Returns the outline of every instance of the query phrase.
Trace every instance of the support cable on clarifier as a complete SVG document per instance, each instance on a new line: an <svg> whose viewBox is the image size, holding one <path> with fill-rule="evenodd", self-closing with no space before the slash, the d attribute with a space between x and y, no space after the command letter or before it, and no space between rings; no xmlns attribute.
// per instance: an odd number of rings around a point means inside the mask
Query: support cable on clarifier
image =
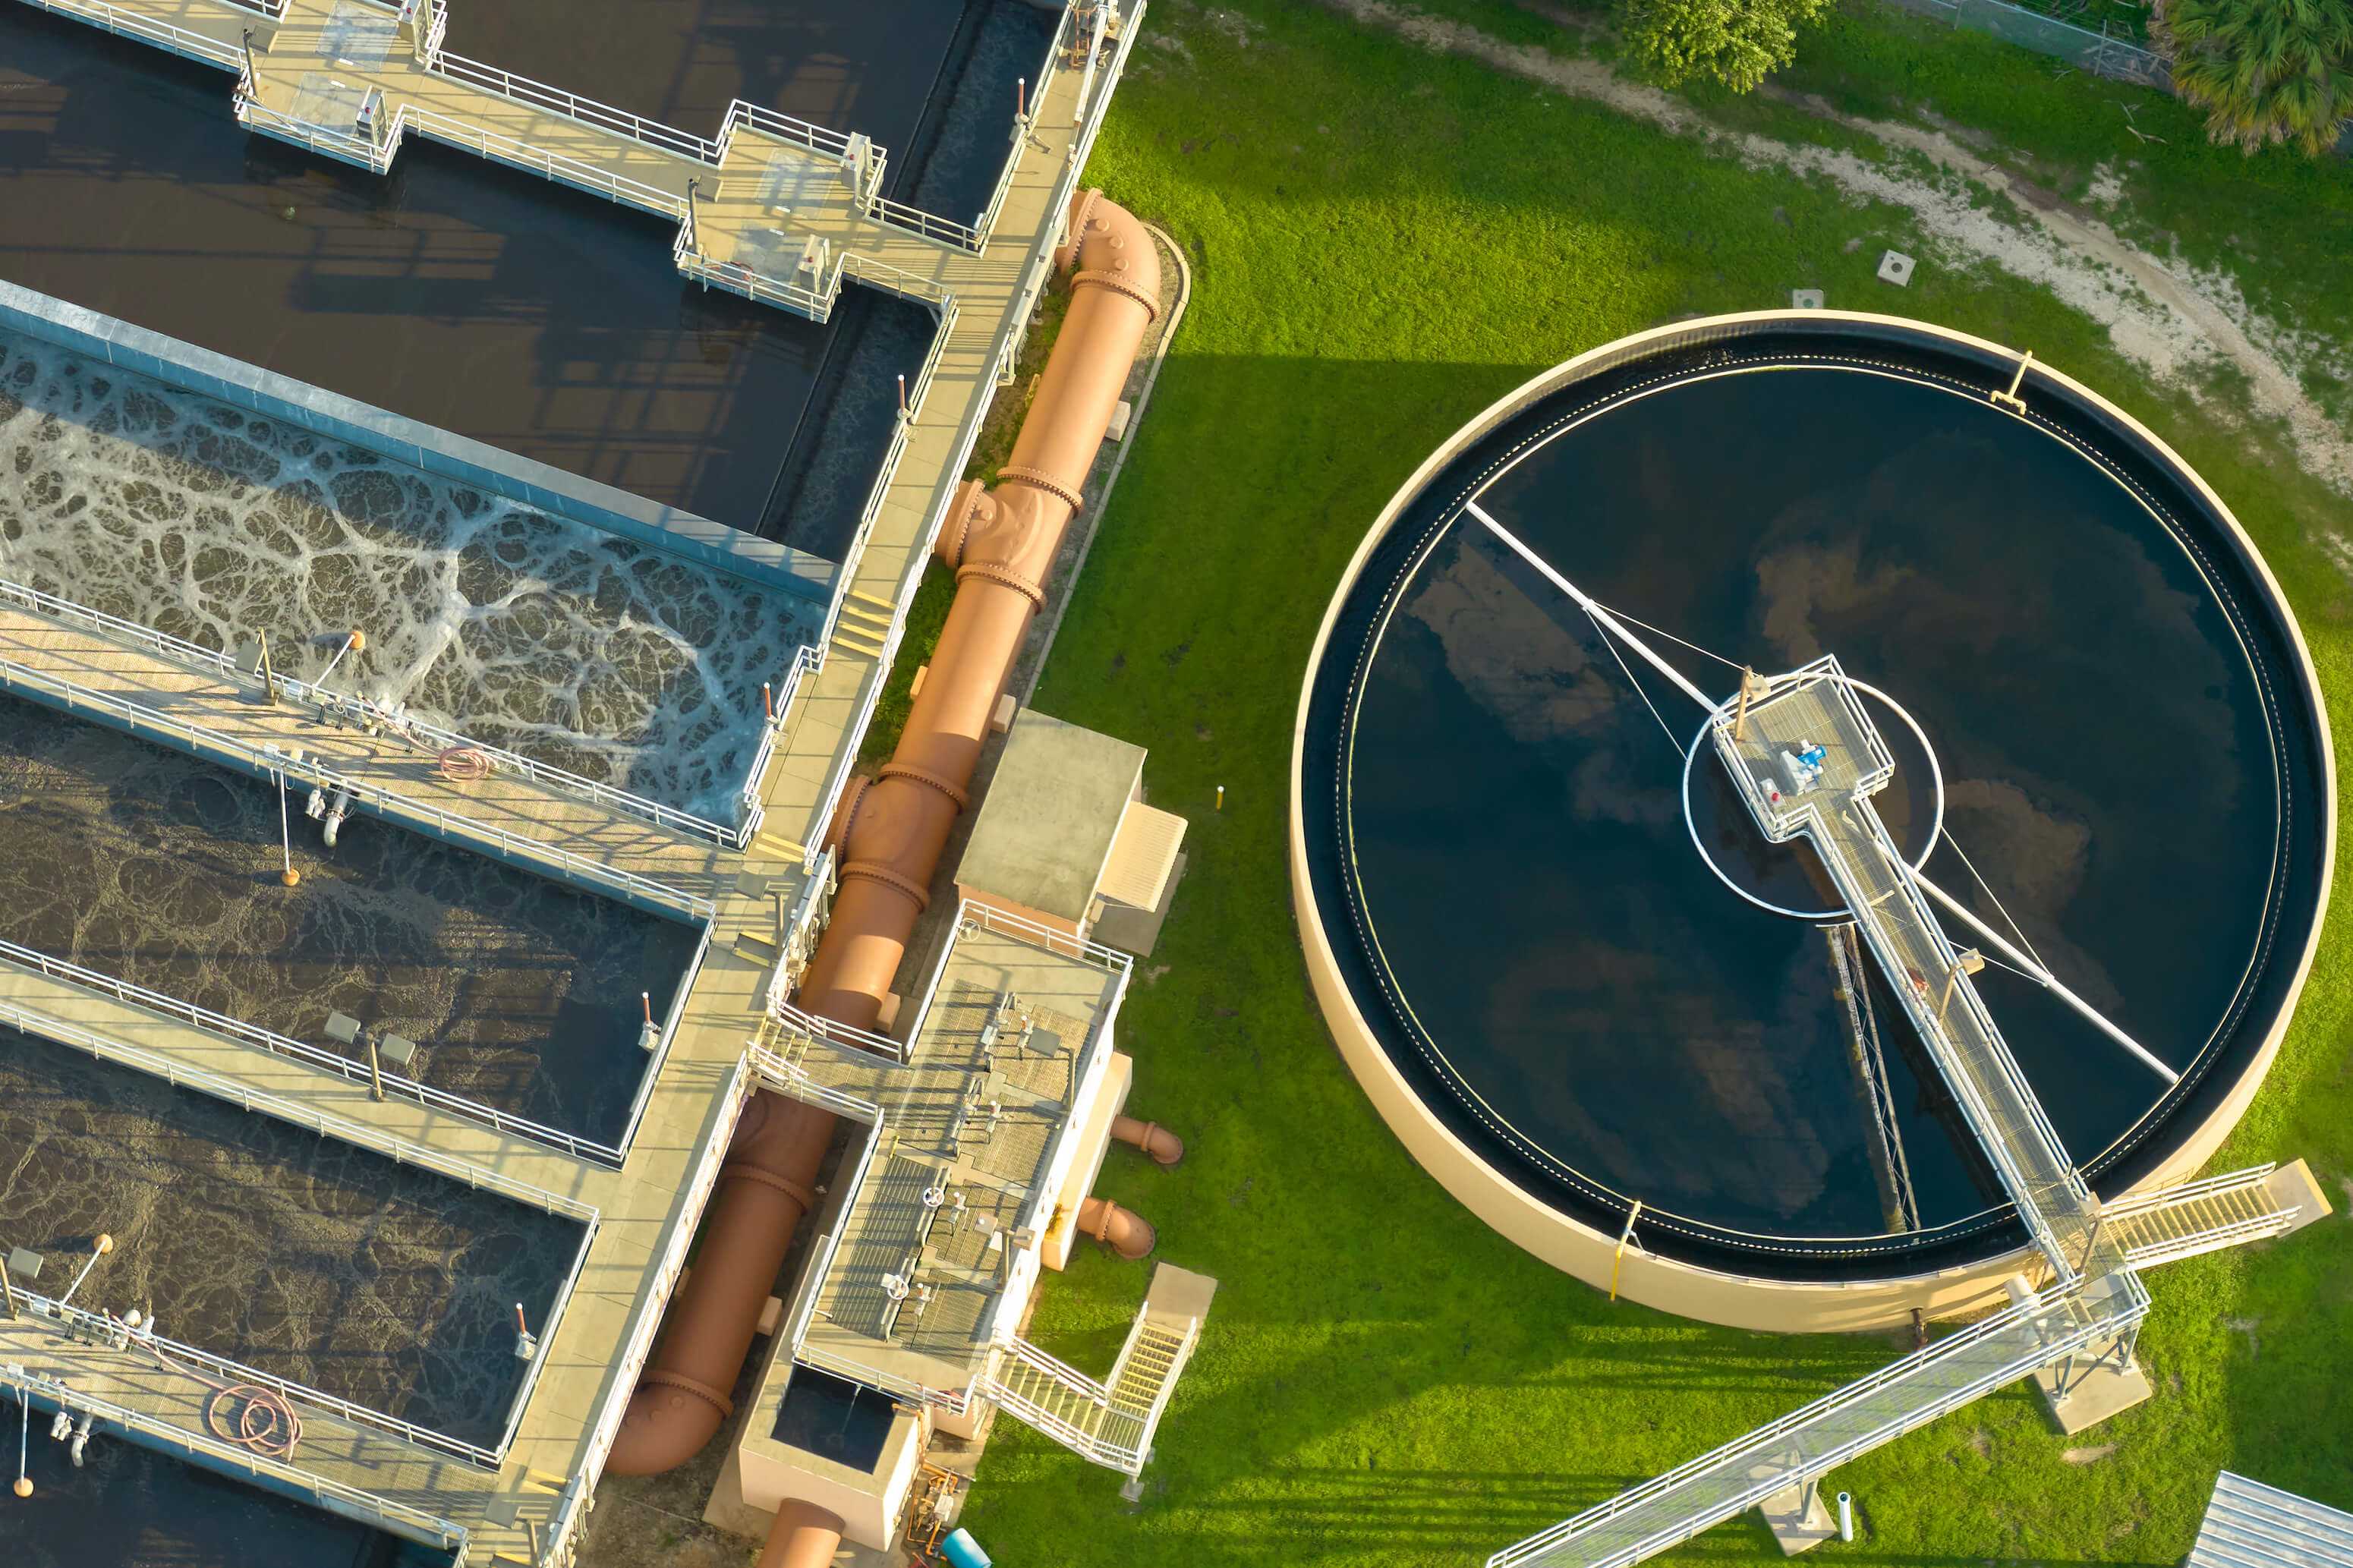
<svg viewBox="0 0 2353 1568"><path fill-rule="evenodd" d="M1616 618L1631 626L1639 627L1736 670L1746 669L1747 666L1642 620L1615 606L1602 606Z"/></svg>
<svg viewBox="0 0 2353 1568"><path fill-rule="evenodd" d="M1941 836L1962 861L1972 879L1996 909L2032 961L2047 972L2050 966L2035 948L2019 923L1990 888L1947 827L1940 827Z"/></svg>
<svg viewBox="0 0 2353 1568"><path fill-rule="evenodd" d="M1592 624L1597 636L1651 712L1678 758L1683 753L1682 745L1634 675L1617 647L1614 640L1591 612L1587 611L1588 621Z"/></svg>

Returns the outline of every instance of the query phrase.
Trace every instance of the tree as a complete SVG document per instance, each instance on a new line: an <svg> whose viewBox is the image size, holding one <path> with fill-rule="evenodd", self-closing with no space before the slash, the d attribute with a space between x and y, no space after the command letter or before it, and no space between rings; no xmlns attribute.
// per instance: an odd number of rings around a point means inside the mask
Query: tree
<svg viewBox="0 0 2353 1568"><path fill-rule="evenodd" d="M1831 0L1626 0L1620 27L1635 58L1670 87L1696 76L1710 78L1737 91L1750 91L1770 73L1793 60L1797 28L1818 20L1830 7Z"/></svg>
<svg viewBox="0 0 2353 1568"><path fill-rule="evenodd" d="M2183 99L2206 111L2210 137L2251 153L2263 145L2291 142L2315 156L2333 148L2353 117L2353 0L2165 0L2153 16L2153 31L2171 60L2175 88Z"/></svg>

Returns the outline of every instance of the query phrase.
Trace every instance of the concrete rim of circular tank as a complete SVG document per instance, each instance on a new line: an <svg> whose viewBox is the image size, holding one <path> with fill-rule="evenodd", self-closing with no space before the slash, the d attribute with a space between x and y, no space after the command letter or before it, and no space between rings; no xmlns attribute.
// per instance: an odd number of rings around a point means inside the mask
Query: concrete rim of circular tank
<svg viewBox="0 0 2353 1568"><path fill-rule="evenodd" d="M1428 1107L1368 1026L1339 970L1314 894L1303 828L1302 791L1310 708L1332 631L1369 557L1408 508L1448 465L1508 419L1562 387L1633 358L1791 325L1880 332L2015 363L2021 352L1930 323L1867 312L1780 309L1678 321L1599 345L1531 379L1470 420L1425 460L1398 490L1364 537L1335 589L1311 651L1295 718L1290 783L1289 860L1294 911L1316 1000L1352 1074L1418 1164L1482 1222L1531 1254L1597 1289L1609 1289L1615 1263L1617 1294L1649 1307L1728 1327L1786 1331L1858 1331L1905 1324L1915 1308L1933 1317L1957 1316L1995 1305L2006 1279L2035 1265L2027 1247L1982 1262L1920 1274L1850 1282L1788 1281L1718 1271L1629 1248L1618 1261L1618 1240L1531 1195L1461 1140ZM2332 877L2337 790L2333 746L2319 681L2300 626L2267 564L2228 506L2166 442L2116 404L2038 359L2031 372L2139 440L2209 507L2284 626L2316 731L2324 789L2322 867L2315 908L2326 911ZM2280 1007L2259 1047L2221 1100L2133 1190L2143 1192L2187 1179L2214 1153L2248 1108L2277 1054L2314 961L2323 922L2316 917Z"/></svg>

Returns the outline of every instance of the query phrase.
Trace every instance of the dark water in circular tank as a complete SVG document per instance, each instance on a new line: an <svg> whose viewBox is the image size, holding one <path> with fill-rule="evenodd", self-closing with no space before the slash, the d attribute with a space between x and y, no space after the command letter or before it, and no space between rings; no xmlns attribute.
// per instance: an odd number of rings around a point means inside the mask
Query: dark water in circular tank
<svg viewBox="0 0 2353 1568"><path fill-rule="evenodd" d="M1783 343L1622 372L1560 390L1493 433L1425 487L1368 563L1337 623L1312 704L1304 789L1318 904L1366 1018L1439 1115L1522 1186L1613 1233L1638 1198L1645 1245L1699 1262L1807 1278L1907 1272L2014 1245L2020 1234L1968 1132L1876 973L1868 986L1889 1092L1874 1113L1823 923L1768 912L1737 898L1707 868L1693 842L1770 904L1832 910L1838 900L1808 848L1765 846L1706 751L1695 763L1688 826L1681 780L1704 710L1620 645L1459 504L1467 495L1601 605L1661 630L1641 635L1704 692L1730 697L1738 672L1709 653L1774 673L1830 652L1916 719L1942 770L1945 839L1935 839L1926 756L1886 706L1872 705L1899 759L1896 781L1875 803L1928 873L2105 1015L2184 1076L2176 1089L2033 983L1990 965L1978 984L2067 1148L2106 1191L2138 1174L2211 1105L2272 1026L2316 913L2321 764L2286 630L2221 524L2151 451L2052 397L2022 421L1986 402L1983 368ZM1919 1227L1891 1215L1884 1118L1904 1154Z"/></svg>

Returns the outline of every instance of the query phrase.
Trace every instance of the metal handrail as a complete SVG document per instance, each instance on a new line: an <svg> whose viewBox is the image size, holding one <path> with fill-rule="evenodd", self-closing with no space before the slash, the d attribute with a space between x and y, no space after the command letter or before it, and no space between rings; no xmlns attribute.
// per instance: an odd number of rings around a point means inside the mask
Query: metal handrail
<svg viewBox="0 0 2353 1568"><path fill-rule="evenodd" d="M796 1363L886 1392L895 1392L957 1415L970 1412L972 1389L944 1390L900 1374L890 1373L823 1346L805 1345L795 1354Z"/></svg>
<svg viewBox="0 0 2353 1568"><path fill-rule="evenodd" d="M617 1433L697 1229L693 1224L672 1225L649 1286L638 1294L630 1324L614 1364L614 1375L607 1384L604 1404L590 1430L584 1460L566 1484L551 1523L542 1563L565 1562L565 1547L579 1526ZM704 1212L749 1093L750 1063L748 1051L735 1065L719 1100L723 1109L687 1177L678 1214L695 1215Z"/></svg>
<svg viewBox="0 0 2353 1568"><path fill-rule="evenodd" d="M1109 1451L1124 1460L1129 1451L1114 1447L1077 1423L1052 1411L1005 1382L991 1377L985 1391L1026 1425L1048 1436L1084 1458L1094 1459ZM1124 1468L1124 1464L1110 1467Z"/></svg>
<svg viewBox="0 0 2353 1568"><path fill-rule="evenodd" d="M955 487L942 487L928 510L918 549L911 552L892 602L890 636L858 715L846 731L812 842L822 839L871 722L927 561ZM1049 205L1050 213L1065 213L1139 33L1145 4L1135 0L1122 25L1118 48L1101 72L1093 103L1058 175ZM989 360L1001 364L1026 326L1050 270L1045 258L1057 235L1050 226L1025 268L1023 287L1011 309L1000 319L991 342ZM964 412L944 473L962 473L976 445L991 400L975 397ZM845 558L826 628L829 658L830 634L863 553L862 536ZM947 335L944 328L934 342L934 367Z"/></svg>
<svg viewBox="0 0 2353 1568"><path fill-rule="evenodd" d="M478 124L406 102L398 107L379 142L371 142L272 110L255 98L249 79L241 74L234 108L240 123L318 153L381 174L388 172L408 129L461 149L659 216L683 220L687 209L684 198L630 178L602 170Z"/></svg>
<svg viewBox="0 0 2353 1568"><path fill-rule="evenodd" d="M2263 1186L2276 1168L2275 1163L2267 1162L2262 1164L2146 1193L2126 1194L2102 1203L2100 1213L2104 1218L2113 1221L2180 1203L2212 1195L2223 1191Z"/></svg>
<svg viewBox="0 0 2353 1568"><path fill-rule="evenodd" d="M193 1027L299 1061L357 1083L372 1077L365 1064L276 1032L11 942L0 939L0 960L105 994L133 1007L184 1020ZM618 1168L624 1161L620 1151L452 1094L386 1069L377 1076L387 1092L488 1125L495 1130L550 1145L574 1155Z"/></svg>
<svg viewBox="0 0 2353 1568"><path fill-rule="evenodd" d="M805 1099L869 1124L880 1125L884 1115L879 1102L820 1082L803 1066L788 1061L765 1047L755 1044L746 1047L754 1072L767 1080L770 1086L794 1098Z"/></svg>
<svg viewBox="0 0 2353 1568"><path fill-rule="evenodd" d="M683 225L671 247L674 264L683 275L754 300L792 311L821 323L828 320L839 289L846 257L834 251L826 271L814 287L793 280L774 279L740 262L716 262L694 248L692 230Z"/></svg>
<svg viewBox="0 0 2353 1568"><path fill-rule="evenodd" d="M1092 1377L1019 1336L1009 1336L999 1342L1000 1347L1011 1356L1062 1384L1071 1392L1091 1402L1108 1406L1110 1397L1108 1385Z"/></svg>
<svg viewBox="0 0 2353 1568"><path fill-rule="evenodd" d="M791 1354L800 1353L819 1298L838 1256L842 1237L840 1226L818 1237L795 1289L795 1297L782 1340ZM855 1164L838 1184L841 1191L853 1194L861 1191L885 1132L883 1120L878 1107L871 1120ZM777 1085L786 1094L797 1094L797 1089L790 1085Z"/></svg>
<svg viewBox="0 0 2353 1568"><path fill-rule="evenodd" d="M2284 1233L2293 1226L2301 1210L2288 1209L2232 1222L2188 1236L2164 1238L2120 1247L2124 1259L2135 1270Z"/></svg>
<svg viewBox="0 0 2353 1568"><path fill-rule="evenodd" d="M431 64L431 73L655 149L717 168L723 144L682 130L465 57L444 52Z"/></svg>
<svg viewBox="0 0 2353 1568"><path fill-rule="evenodd" d="M0 1000L0 1022L181 1087L192 1088L249 1111L258 1110L292 1125L376 1152L398 1163L417 1166L474 1188L489 1190L517 1203L592 1224L600 1211L577 1200L327 1111L257 1090L204 1068L188 1066L142 1047L59 1019L16 1003ZM192 1013L218 1019L219 1016L148 992L146 995ZM49 967L90 974L50 959ZM10 959L28 952L8 942ZM135 994L142 988L121 986Z"/></svg>
<svg viewBox="0 0 2353 1568"><path fill-rule="evenodd" d="M1146 1440L1155 1432L1172 1398L1177 1379L1173 1373L1158 1380L1154 1397L1142 1418L1144 1434ZM1202 1321L1197 1316L1187 1319L1176 1356L1186 1355L1198 1343ZM1118 1380L1117 1373L1124 1369L1126 1360L1146 1324L1140 1317L1123 1352L1121 1363L1115 1368L1112 1383L1114 1387Z"/></svg>
<svg viewBox="0 0 2353 1568"><path fill-rule="evenodd" d="M1008 154L990 196L974 226L984 240L991 232L1010 191L1025 143L1060 69L1063 56L1075 41L1079 0L1067 0L1043 59L1028 89L1026 115L1016 119Z"/></svg>
<svg viewBox="0 0 2353 1568"><path fill-rule="evenodd" d="M938 307L944 307L953 300L953 293L943 284L861 252L845 251L842 261L848 274L874 287Z"/></svg>
<svg viewBox="0 0 2353 1568"><path fill-rule="evenodd" d="M29 4L114 34L154 44L199 62L238 73L243 68L243 56L237 47L177 26L120 8L99 0L28 0ZM257 12L260 15L274 16L274 13ZM223 0L223 4L236 4L236 0Z"/></svg>
<svg viewBox="0 0 2353 1568"><path fill-rule="evenodd" d="M497 1470L502 1455L310 1387L155 1333L149 1328L132 1329L121 1320L55 1300L16 1287L13 1294L31 1315L64 1323L72 1333L126 1351L137 1344L172 1371L174 1363L188 1362L231 1383L255 1384L270 1389L291 1403L311 1406L353 1426L364 1426L425 1449L459 1458L483 1469Z"/></svg>
<svg viewBox="0 0 2353 1568"><path fill-rule="evenodd" d="M1964 973L1955 984L1956 998L1988 1046L1984 1052L1967 1052L1970 1066L1989 1058L1997 1083L2017 1105L2025 1121L2029 1146L2021 1152L2039 1158L2035 1191L2054 1193L2068 1204L2070 1212L2061 1215L2077 1235L2091 1225L2092 1194L2003 1038L1974 984ZM1867 813L1881 856L1892 868L1903 896L1949 973L1957 965L1958 956L1924 897L1908 863L1904 860L1875 811ZM1967 1050L1947 1025L1929 1016L1917 994L1898 997L1929 1033L1949 1041L1957 1054ZM1951 1086L1978 1104L1992 1126L2000 1127L1977 1089L1974 1074L1964 1074L1968 1082ZM2094 1258L2053 1257L2054 1266L2063 1274L2076 1268L2101 1272ZM2051 1236L2051 1214L2037 1212L2026 1215L2030 1223ZM2014 1164L2009 1146L1989 1152L2001 1163ZM2021 1207L2041 1211L2041 1203L2022 1198ZM1866 933L1874 931L1872 922L1864 921Z"/></svg>
<svg viewBox="0 0 2353 1568"><path fill-rule="evenodd" d="M652 1048L647 1055L647 1060L618 1144L625 1150L632 1145L682 1020L691 991L712 942L716 919L703 921L696 947L680 975Z"/></svg>
<svg viewBox="0 0 2353 1568"><path fill-rule="evenodd" d="M1732 1515L1805 1476L1817 1475L2086 1346L2114 1337L2146 1315L2147 1297L2128 1291L2121 1307L2102 1311L2086 1307L2076 1285L2069 1285L2010 1306L1771 1423L1489 1557L1487 1568L1515 1568L1542 1562L1555 1549L1712 1471L1722 1471L1752 1456L1772 1456L1782 1438L1857 1404L1934 1364L1947 1361L2015 1328L2041 1329L2042 1320L2055 1312L2074 1320L2073 1328L2053 1337L2038 1336L2032 1353L2017 1355L1964 1385L1903 1411L1877 1427L1817 1455L1807 1455L1797 1470L1772 1464L1762 1478L1602 1562L1625 1564Z"/></svg>
<svg viewBox="0 0 2353 1568"><path fill-rule="evenodd" d="M512 1448L548 1359L557 1332L582 1278L600 1226L594 1219L584 1226L574 1261L537 1331L537 1350L529 1359L525 1375L511 1403L510 1411L495 1452L502 1457Z"/></svg>
<svg viewBox="0 0 2353 1568"><path fill-rule="evenodd" d="M226 682L256 691L270 690L318 709L322 718L375 726L369 732L435 752L464 747L490 759L494 770L517 773L555 790L583 795L620 814L641 816L685 835L741 847L741 830L522 755L354 694L337 693L295 677L272 672L268 682L241 669L230 655L7 579L0 579L0 601L13 601L27 612L55 621L80 625L219 677Z"/></svg>
<svg viewBox="0 0 2353 1568"><path fill-rule="evenodd" d="M816 646L828 658L834 634L839 623L866 549L893 483L915 420L921 416L960 312L954 297L944 295L932 343L909 391L906 416L895 421L890 443L869 491L849 545L838 570L827 616L818 634ZM901 626L895 615L882 663L887 666L889 651L895 648ZM812 841L822 837L821 830L811 833Z"/></svg>
<svg viewBox="0 0 2353 1568"><path fill-rule="evenodd" d="M0 1384L65 1408L74 1409L161 1442L179 1445L195 1463L200 1455L213 1465L239 1468L258 1479L266 1477L282 1486L335 1500L345 1508L374 1519L382 1526L447 1549L460 1546L469 1539L469 1531L450 1520L345 1484L312 1471L205 1435L200 1436L106 1399L76 1390L61 1379L0 1362ZM26 1294L11 1287L11 1300Z"/></svg>
<svg viewBox="0 0 2353 1568"><path fill-rule="evenodd" d="M866 215L878 224L971 254L978 254L985 247L985 236L972 225L941 217L903 201L876 194L868 199Z"/></svg>
<svg viewBox="0 0 2353 1568"><path fill-rule="evenodd" d="M1133 973L1133 957L1092 941L1056 930L990 904L966 900L960 904L957 916L958 924L996 931L1061 956L1079 960L1125 978Z"/></svg>
<svg viewBox="0 0 2353 1568"><path fill-rule="evenodd" d="M719 145L723 153L730 135L740 126L772 138L829 155L846 156L852 139L847 134L738 99L732 101L723 124ZM873 151L878 161L884 156L883 150L877 146Z"/></svg>
<svg viewBox="0 0 2353 1568"><path fill-rule="evenodd" d="M746 782L739 795L739 819L742 824L735 847L748 844L758 826L763 811L758 792L805 682L817 673L822 663L820 645L803 644L796 652L773 699L773 716L764 724L761 741L746 775Z"/></svg>
<svg viewBox="0 0 2353 1568"><path fill-rule="evenodd" d="M413 105L403 105L397 119L413 124L419 132L453 146L543 175L555 183L565 184L662 216L683 219L686 205L684 198L643 183L588 165L466 121Z"/></svg>
<svg viewBox="0 0 2353 1568"><path fill-rule="evenodd" d="M787 1000L776 1004L776 1016L784 1026L810 1037L902 1066L909 1059L909 1045L882 1034L808 1013Z"/></svg>
<svg viewBox="0 0 2353 1568"><path fill-rule="evenodd" d="M14 683L61 696L69 713L76 703L113 715L134 731L142 725L185 743L192 752L217 752L264 775L299 777L327 790L349 790L353 804L413 827L415 820L428 823L446 838L470 836L493 845L499 852L557 867L571 876L612 887L703 920L716 912L711 900L454 812L372 786L315 761L261 749L206 727L177 720L138 703L92 690L72 680L0 656L0 690Z"/></svg>
<svg viewBox="0 0 2353 1568"><path fill-rule="evenodd" d="M1933 1057L1954 1058L1941 1075L1980 1133L1979 1142L2003 1179L2028 1229L2063 1279L2073 1278L2083 1260L2071 1258L2042 1194L2053 1187L2076 1208L2073 1218L2081 1221L2090 1195L2015 1065L1972 985L1964 975L1954 985L1956 1000L1989 1044L1996 1079L2023 1110L2029 1134L2042 1147L2022 1149L2005 1132L2009 1119L1998 1115L1980 1089L1976 1058L1911 985L1893 984L1899 1002L1922 1034ZM1865 808L1857 814L1869 819L1880 854L1891 858L1894 887L1947 973L1957 965L1957 954L1923 899L1875 811ZM1854 911L1863 936L1891 980L1900 975L1904 962L1881 910L1868 902ZM2020 1154L2042 1156L2041 1176L2031 1175L2019 1161ZM1829 843L1828 832L1815 836L1818 846Z"/></svg>

